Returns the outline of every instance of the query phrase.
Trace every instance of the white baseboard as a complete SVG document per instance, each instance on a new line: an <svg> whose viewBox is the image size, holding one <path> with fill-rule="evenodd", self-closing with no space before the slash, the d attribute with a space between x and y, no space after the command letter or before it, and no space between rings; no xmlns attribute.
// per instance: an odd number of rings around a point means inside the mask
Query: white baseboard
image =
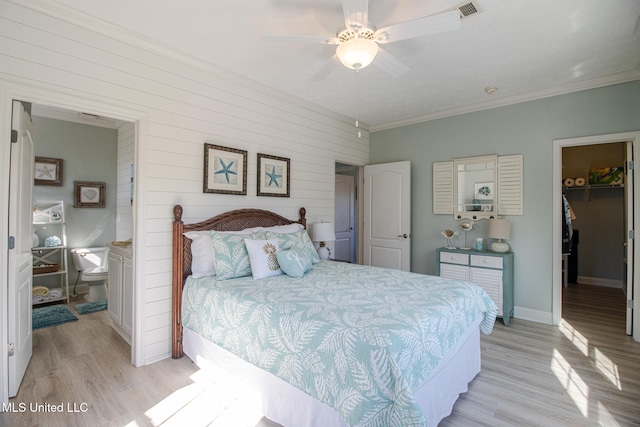
<svg viewBox="0 0 640 427"><path fill-rule="evenodd" d="M623 288L623 280L618 280L602 278L582 276L578 276L577 279L578 284L582 284L600 286L604 287L617 288Z"/></svg>
<svg viewBox="0 0 640 427"><path fill-rule="evenodd" d="M546 324L551 325L552 323L552 313L528 308L515 306L514 309L514 318Z"/></svg>

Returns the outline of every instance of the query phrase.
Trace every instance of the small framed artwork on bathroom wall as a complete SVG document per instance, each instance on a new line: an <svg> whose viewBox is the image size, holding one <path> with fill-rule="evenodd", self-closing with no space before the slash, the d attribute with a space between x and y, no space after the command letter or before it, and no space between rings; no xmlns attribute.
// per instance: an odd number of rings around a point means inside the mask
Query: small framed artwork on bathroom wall
<svg viewBox="0 0 640 427"><path fill-rule="evenodd" d="M100 182L74 181L74 207L79 208L105 208L106 187L106 183Z"/></svg>
<svg viewBox="0 0 640 427"><path fill-rule="evenodd" d="M63 159L40 157L35 157L34 176L34 185L63 186Z"/></svg>

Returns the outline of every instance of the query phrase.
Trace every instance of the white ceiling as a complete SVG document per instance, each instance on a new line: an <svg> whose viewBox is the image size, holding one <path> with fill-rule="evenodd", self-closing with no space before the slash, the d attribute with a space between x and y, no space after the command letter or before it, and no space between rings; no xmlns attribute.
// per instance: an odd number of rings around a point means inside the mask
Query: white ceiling
<svg viewBox="0 0 640 427"><path fill-rule="evenodd" d="M358 118L375 130L471 111L621 82L640 79L640 0L475 0L481 12L462 21L461 29L384 45L386 50L410 67L410 72L398 78L392 78L377 67L370 66L360 71L360 107L356 101L356 72L340 66L321 82L310 82L309 78L335 53L335 45L266 43L259 40L262 34L304 34L333 36L344 21L341 0L236 0L230 1L180 0L133 1L129 0L38 0L37 7L66 15L68 19L118 34L121 38L208 65L214 65L349 117ZM463 3L455 0L370 0L369 21L379 28L388 25L442 12ZM495 86L499 90L491 95L484 93L487 86Z"/></svg>

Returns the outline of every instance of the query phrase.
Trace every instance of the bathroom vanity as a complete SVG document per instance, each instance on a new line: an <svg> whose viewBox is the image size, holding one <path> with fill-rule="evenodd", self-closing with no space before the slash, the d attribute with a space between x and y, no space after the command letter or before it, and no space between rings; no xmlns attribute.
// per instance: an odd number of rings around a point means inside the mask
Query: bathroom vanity
<svg viewBox="0 0 640 427"><path fill-rule="evenodd" d="M133 275L132 246L128 245L124 246L112 244L108 247L110 248L108 263L109 276L108 295L108 311L112 321L112 327L131 345L131 340L133 320Z"/></svg>

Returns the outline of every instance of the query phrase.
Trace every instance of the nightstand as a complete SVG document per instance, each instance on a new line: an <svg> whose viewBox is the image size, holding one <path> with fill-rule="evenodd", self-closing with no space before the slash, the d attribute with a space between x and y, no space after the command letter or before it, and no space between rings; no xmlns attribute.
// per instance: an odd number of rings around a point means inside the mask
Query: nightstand
<svg viewBox="0 0 640 427"><path fill-rule="evenodd" d="M489 251L482 251L455 249L439 248L436 252L437 258L436 263L438 276L463 280L471 282L483 288L492 299L498 307L498 317L502 317L504 324L509 326L509 318L513 316L514 304L513 300L514 288L513 252L500 253Z"/></svg>

